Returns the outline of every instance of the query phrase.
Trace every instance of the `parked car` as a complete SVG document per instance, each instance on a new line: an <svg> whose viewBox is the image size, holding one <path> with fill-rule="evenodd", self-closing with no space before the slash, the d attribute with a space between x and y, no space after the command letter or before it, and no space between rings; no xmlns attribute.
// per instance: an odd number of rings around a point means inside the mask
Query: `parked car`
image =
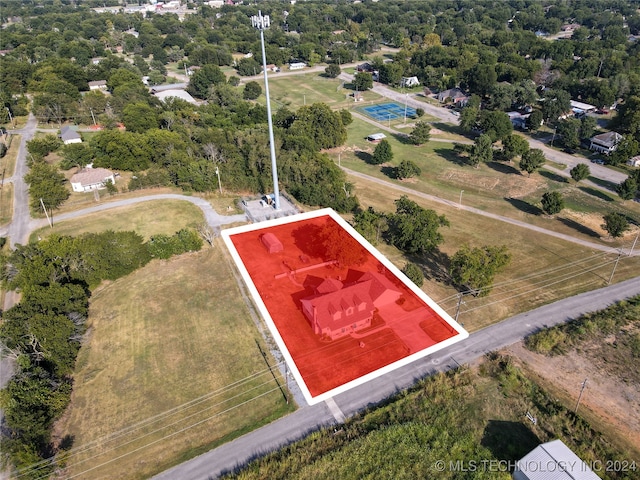
<svg viewBox="0 0 640 480"><path fill-rule="evenodd" d="M595 113L603 115L609 114L609 110L603 109L597 109Z"/></svg>
<svg viewBox="0 0 640 480"><path fill-rule="evenodd" d="M576 150L575 150L571 148L565 147L562 151L565 153L572 155L573 155L577 153Z"/></svg>
<svg viewBox="0 0 640 480"><path fill-rule="evenodd" d="M591 162L599 165L603 165L606 163L601 159L592 159Z"/></svg>

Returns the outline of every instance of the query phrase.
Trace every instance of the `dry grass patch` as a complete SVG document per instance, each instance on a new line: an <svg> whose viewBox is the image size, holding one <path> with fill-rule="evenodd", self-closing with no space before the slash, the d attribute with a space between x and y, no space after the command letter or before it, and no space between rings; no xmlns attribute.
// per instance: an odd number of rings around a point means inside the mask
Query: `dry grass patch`
<svg viewBox="0 0 640 480"><path fill-rule="evenodd" d="M606 286L616 259L616 254L609 254L554 237L438 203L432 202L409 194L409 198L425 208L433 209L440 215L444 214L452 225L441 229L445 241L440 247L443 257L407 258L393 247L381 244L377 247L400 269L409 261L419 264L423 269L426 279L422 289L452 315L456 312L459 291L447 282L448 259L466 243L472 246L495 245L507 245L512 258L511 263L495 280L491 294L485 297L465 296L459 319L469 331L474 331L511 316L569 296ZM349 177L354 184L363 209L371 206L379 211L391 212L395 210L394 200L400 197L403 193L356 178ZM636 276L640 268L640 257L621 257L616 270L614 281L621 281Z"/></svg>
<svg viewBox="0 0 640 480"><path fill-rule="evenodd" d="M219 246L194 254L184 255L169 261L155 261L131 275L100 287L92 297L88 324L89 333L79 355L71 406L56 428L58 438L70 435L73 439L73 448L69 454L66 475L82 478L145 478L246 430L271 420L288 410L281 393L275 384L256 345L260 336L253 323Z"/></svg>

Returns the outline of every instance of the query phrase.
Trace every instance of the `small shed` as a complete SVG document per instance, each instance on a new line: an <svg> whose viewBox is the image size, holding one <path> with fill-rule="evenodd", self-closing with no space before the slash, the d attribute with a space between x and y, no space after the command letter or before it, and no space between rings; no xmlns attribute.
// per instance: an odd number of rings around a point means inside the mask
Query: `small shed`
<svg viewBox="0 0 640 480"><path fill-rule="evenodd" d="M632 167L640 167L640 155L633 157L627 161L627 165L628 165Z"/></svg>
<svg viewBox="0 0 640 480"><path fill-rule="evenodd" d="M269 232L261 235L260 239L263 244L269 253L271 254L283 251L284 249L283 245L274 233Z"/></svg>
<svg viewBox="0 0 640 480"><path fill-rule="evenodd" d="M75 129L70 126L65 126L61 128L61 132L59 136L65 145L76 143L82 143L82 139Z"/></svg>
<svg viewBox="0 0 640 480"><path fill-rule="evenodd" d="M367 136L367 140L373 142L378 142L386 137L387 136L382 133L376 133Z"/></svg>

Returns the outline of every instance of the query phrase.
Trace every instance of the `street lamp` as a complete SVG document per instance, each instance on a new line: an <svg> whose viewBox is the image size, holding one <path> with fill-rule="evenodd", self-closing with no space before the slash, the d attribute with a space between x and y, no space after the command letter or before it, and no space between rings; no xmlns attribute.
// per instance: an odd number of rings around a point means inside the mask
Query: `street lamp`
<svg viewBox="0 0 640 480"><path fill-rule="evenodd" d="M217 176L219 187L220 194L222 195L222 190L220 176L219 169L217 165L216 168L215 172Z"/></svg>
<svg viewBox="0 0 640 480"><path fill-rule="evenodd" d="M262 16L261 11L259 11L258 15L251 17L252 26L260 31L263 66L268 122L268 126L270 146L270 152L272 167L272 172L274 191L275 209L280 211L280 205L279 190L276 161L274 141L272 120L268 82L268 78L266 64L266 57L264 41L264 30L270 26L270 21L269 16Z"/></svg>

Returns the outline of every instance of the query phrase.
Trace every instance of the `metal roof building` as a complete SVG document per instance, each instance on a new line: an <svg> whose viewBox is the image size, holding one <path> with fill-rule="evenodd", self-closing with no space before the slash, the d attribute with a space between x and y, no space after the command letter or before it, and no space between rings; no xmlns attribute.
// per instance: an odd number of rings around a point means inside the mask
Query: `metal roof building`
<svg viewBox="0 0 640 480"><path fill-rule="evenodd" d="M517 463L515 471L513 474L513 480L600 480L599 476L595 474L591 468L560 440L560 439L541 444L520 460Z"/></svg>

